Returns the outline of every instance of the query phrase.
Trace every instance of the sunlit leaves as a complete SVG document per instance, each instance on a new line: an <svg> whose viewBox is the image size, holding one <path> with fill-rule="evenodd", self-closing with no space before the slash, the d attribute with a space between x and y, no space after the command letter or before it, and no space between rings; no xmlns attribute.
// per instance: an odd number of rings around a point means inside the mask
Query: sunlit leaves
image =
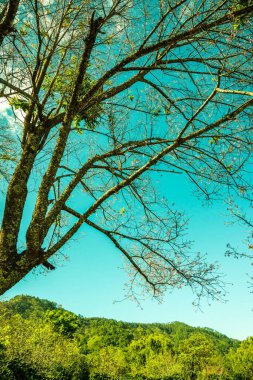
<svg viewBox="0 0 253 380"><path fill-rule="evenodd" d="M240 346L236 349L231 349L228 355L227 362L228 369L228 373L233 375L234 373L234 376L242 377L246 379L250 379L252 377L253 369L253 338L249 336L249 338L242 342Z"/></svg>
<svg viewBox="0 0 253 380"><path fill-rule="evenodd" d="M207 380L211 378L218 380L228 379L235 380L242 377L246 380L251 380L252 366L252 337L240 342L208 328L195 328L179 322L150 324L119 322L102 318L83 318L67 311L49 301L27 296L18 296L11 300L0 303L0 375L3 380L14 380L17 373L24 379L44 380L95 379L120 380L147 380L176 379L181 380L192 379Z"/></svg>
<svg viewBox="0 0 253 380"><path fill-rule="evenodd" d="M9 99L9 104L15 109L20 109L25 112L29 109L29 105L28 101L23 99L24 98L16 97L11 97L13 98Z"/></svg>

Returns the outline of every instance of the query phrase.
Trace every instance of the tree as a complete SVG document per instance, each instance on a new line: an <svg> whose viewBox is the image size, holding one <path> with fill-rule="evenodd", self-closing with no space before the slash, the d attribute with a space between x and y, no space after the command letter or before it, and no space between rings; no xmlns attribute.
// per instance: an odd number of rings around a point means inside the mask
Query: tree
<svg viewBox="0 0 253 380"><path fill-rule="evenodd" d="M175 358L172 357L171 353L166 353L162 354L159 354L152 357L148 359L146 364L145 369L146 378L153 379L164 379L162 380L171 379L175 379L179 378L180 380L180 375L182 372L181 366L180 364L176 362Z"/></svg>
<svg viewBox="0 0 253 380"><path fill-rule="evenodd" d="M178 373L179 368L178 364L176 367L173 357L172 342L170 338L164 334L158 332L146 335L142 335L141 338L133 340L130 344L128 348L128 356L130 360L131 368L131 372L133 377L142 378L165 378Z"/></svg>
<svg viewBox="0 0 253 380"><path fill-rule="evenodd" d="M83 318L67 311L53 302L33 297L19 296L11 300L0 303L0 374L1 380L24 379L55 379L83 379L117 379L162 380L212 379L251 380L253 366L252 355L253 341L252 337L240 342L208 328L193 327L183 324L176 323L164 324L148 324L126 323L100 318Z"/></svg>
<svg viewBox="0 0 253 380"><path fill-rule="evenodd" d="M14 154L15 150L13 150L14 143L14 139L13 139L5 125L1 125L0 134L1 141L0 146L0 159L1 163L0 168L0 178L3 177L8 181L8 177L6 177L6 166L8 166L9 161L15 161ZM18 8L19 0L10 0L0 5L0 47L2 43L4 38L4 37L13 32L14 30L12 27Z"/></svg>
<svg viewBox="0 0 253 380"><path fill-rule="evenodd" d="M98 351L96 351L87 355L87 361L91 375L91 378L106 379L122 379L126 378L127 367L127 363L126 359L125 354L120 348L111 346L106 347L102 348Z"/></svg>
<svg viewBox="0 0 253 380"><path fill-rule="evenodd" d="M0 9L0 45L2 44L4 37L5 37L9 34L14 31L13 27L13 23L19 7L20 0L10 0L8 1L4 1L2 6L2 9Z"/></svg>
<svg viewBox="0 0 253 380"><path fill-rule="evenodd" d="M74 336L73 335L80 326L80 322L77 316L74 314L70 312L66 311L62 309L59 309L55 310L47 310L44 315L45 320L51 323L55 330L56 331L63 335L70 337Z"/></svg>
<svg viewBox="0 0 253 380"><path fill-rule="evenodd" d="M6 369L1 375L5 375L9 367L10 372L15 374L13 378L18 379L70 379L68 378L78 379L78 371L81 372L84 368L84 358L76 344L72 341L55 332L50 324L45 322L41 319L30 318L26 319L17 314L13 315L2 308L1 312L0 325L1 329L0 336L0 342L4 349ZM6 379L11 377L6 375Z"/></svg>
<svg viewBox="0 0 253 380"><path fill-rule="evenodd" d="M194 380L198 378L201 373L205 370L206 375L207 373L207 368L212 365L213 359L218 356L214 345L204 334L196 333L191 335L188 339L180 342L179 349L179 354L178 358L179 362L181 362L185 379Z"/></svg>
<svg viewBox="0 0 253 380"><path fill-rule="evenodd" d="M227 362L228 372L233 378L238 379L252 379L253 363L253 338L249 337L241 343L237 349L231 349L227 356Z"/></svg>
<svg viewBox="0 0 253 380"><path fill-rule="evenodd" d="M191 242L184 239L186 224L184 216L158 194L152 182L159 173L166 173L171 179L180 174L185 175L208 201L223 196L250 198L251 186L248 175L251 144L250 110L253 103L250 87L252 75L250 61L252 57L250 16L253 10L253 5L232 1L141 1L137 3L127 0L102 1L76 0L62 1L28 0L19 4L17 16L12 26L14 33L2 33L0 92L2 98L10 107L16 130L15 159L12 163L11 178L5 190L6 194L0 241L0 294L4 293L37 266L43 265L48 269L54 269L54 265L48 261L55 253L60 252L83 226L87 225L108 237L125 257L131 277L129 293L134 294L133 285L138 281L155 296L159 297L167 287L189 285L198 297L203 295L220 299L222 288L215 264L210 264L200 255L192 256ZM34 205L30 220L23 221L24 206L28 201ZM73 201L73 194L82 199L79 208ZM22 221L26 230L25 237L19 234ZM35 186L36 196L31 192Z"/></svg>
<svg viewBox="0 0 253 380"><path fill-rule="evenodd" d="M48 312L56 309L57 305L55 302L50 301L46 300L42 300L38 298L29 296L22 295L18 295L13 298L9 301L4 302L5 305L12 314L20 314L22 317L27 318L31 317L32 318L38 318L45 315L47 311Z"/></svg>

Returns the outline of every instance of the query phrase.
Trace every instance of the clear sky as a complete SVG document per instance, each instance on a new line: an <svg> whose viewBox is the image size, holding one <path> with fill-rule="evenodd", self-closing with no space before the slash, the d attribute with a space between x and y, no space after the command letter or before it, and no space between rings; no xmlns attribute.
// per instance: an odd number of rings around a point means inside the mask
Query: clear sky
<svg viewBox="0 0 253 380"><path fill-rule="evenodd" d="M252 294L249 287L247 274L252 270L249 260L243 259L235 260L224 255L227 243L240 248L247 236L248 232L245 226L235 225L225 225L227 211L225 206L222 202L209 206L203 205L201 200L197 199L194 194L195 189L190 185L183 176L174 176L167 177L165 174L154 179L159 192L167 198L170 203L174 202L177 209L184 211L189 219L189 239L195 241L195 250L208 254L210 262L219 261L221 266L221 271L225 275L224 280L227 284L227 303L213 302L210 306L202 299L202 310L197 309L193 306L194 296L188 288L178 289L166 294L164 301L160 304L151 299L141 300L141 307L129 299L124 300L124 284L128 282L127 275L123 268L124 264L122 256L107 238L92 230L88 226L83 227L64 252L67 257L56 257L56 270L45 274L42 268L38 268L0 298L7 299L19 294L26 294L55 301L67 309L87 317L102 317L131 322L166 322L180 321L195 326L204 326L212 328L234 338L243 339L253 334L253 310ZM0 102L0 114L14 123L7 111L6 104ZM0 219L3 209L4 200L0 198ZM31 215L31 210L27 210L27 214Z"/></svg>
<svg viewBox="0 0 253 380"><path fill-rule="evenodd" d="M103 317L132 322L164 322L181 321L194 326L204 326L212 328L234 338L243 339L253 334L253 322L252 299L246 273L250 271L250 262L246 260L237 260L225 257L224 253L228 242L240 248L247 234L246 228L238 225L230 226L224 225L226 210L222 203L216 204L212 207L203 207L202 202L194 197L194 189L181 177L175 178L171 183L165 176L159 178L157 185L162 193L179 208L184 209L190 218L189 231L189 238L195 240L195 248L203 253L207 252L211 261L219 260L221 264L221 269L226 276L228 294L226 303L215 302L208 306L203 299L202 310L195 309L192 304L194 297L189 289L177 290L167 294L162 304L150 299L141 301L141 308L130 300L124 300L124 285L129 280L123 268L122 257L110 241L88 228L82 230L66 251L68 257L67 261L60 256L57 260L57 269L45 275L38 269L27 277L4 295L1 299L7 299L18 294L27 294L55 301L67 309L87 317Z"/></svg>

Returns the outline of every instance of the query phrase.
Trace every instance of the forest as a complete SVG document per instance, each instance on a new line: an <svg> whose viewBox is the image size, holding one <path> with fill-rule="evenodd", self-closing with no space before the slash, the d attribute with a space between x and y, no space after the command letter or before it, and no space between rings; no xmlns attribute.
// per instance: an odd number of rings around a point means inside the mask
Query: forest
<svg viewBox="0 0 253 380"><path fill-rule="evenodd" d="M0 380L28 379L40 380L44 379L61 380L73 379L94 380L110 379L115 380L127 379L132 380L198 380L202 379L223 380L253 380L253 337L249 337L243 341L235 340L209 328L192 327L181 322L144 324L140 323L129 323L101 318L86 318L68 311L53 302L29 296L21 295L0 303Z"/></svg>

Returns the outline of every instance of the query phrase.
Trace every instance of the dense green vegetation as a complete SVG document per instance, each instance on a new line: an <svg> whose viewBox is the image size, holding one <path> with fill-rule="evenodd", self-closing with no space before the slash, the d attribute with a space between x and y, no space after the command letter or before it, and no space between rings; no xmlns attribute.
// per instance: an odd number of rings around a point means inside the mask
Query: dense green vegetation
<svg viewBox="0 0 253 380"><path fill-rule="evenodd" d="M194 328L183 323L177 322L166 324L150 324L128 323L100 318L85 318L65 310L53 302L27 296L17 296L9 301L0 303L0 380L25 379L88 379L92 380L113 379L149 379L177 380L218 379L248 380L253 379L253 337L241 342L227 337L217 332L207 328Z"/></svg>

